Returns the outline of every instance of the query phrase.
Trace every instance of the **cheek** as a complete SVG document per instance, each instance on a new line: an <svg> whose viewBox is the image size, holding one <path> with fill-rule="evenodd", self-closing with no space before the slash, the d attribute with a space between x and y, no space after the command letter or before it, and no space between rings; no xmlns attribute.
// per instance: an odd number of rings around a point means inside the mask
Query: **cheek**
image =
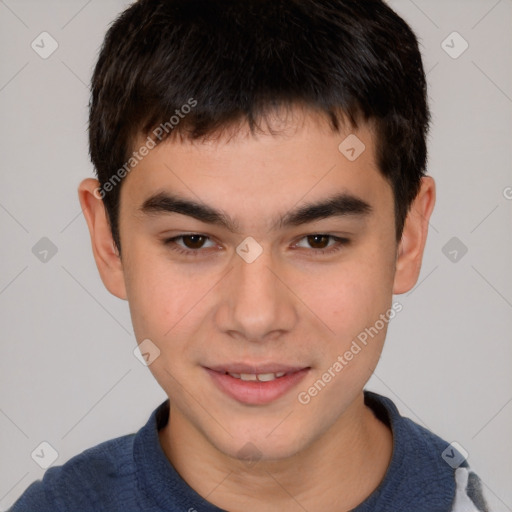
<svg viewBox="0 0 512 512"><path fill-rule="evenodd" d="M358 251L358 256L335 266L328 272L324 269L318 273L317 279L308 279L310 290L310 300L319 316L329 328L324 330L322 354L311 380L303 386L301 405L307 402L309 411L324 418L328 411L334 416L361 390L377 365L383 346L389 320L394 315L391 310L392 302L393 270L393 252L380 249L381 245L377 241L373 244L368 244L365 250ZM346 397L347 403L340 403L340 396ZM339 404L329 409L327 404Z"/></svg>
<svg viewBox="0 0 512 512"><path fill-rule="evenodd" d="M178 265L165 256L165 252L156 249L152 251L132 249L130 261L127 270L127 291L132 322L137 340L150 339L158 346L164 356L173 355L168 363L173 364L185 350L194 350L196 338L194 334L208 319L208 310L211 306L212 292L215 293L215 285L222 276L219 272L210 270L193 265Z"/></svg>
<svg viewBox="0 0 512 512"><path fill-rule="evenodd" d="M184 280L179 278L176 269L157 251L144 251L130 246L127 251L130 255L130 259L125 268L126 285L131 316L134 329L137 340L148 338L158 340L164 340L166 334L185 313L187 297L192 292L184 286Z"/></svg>
<svg viewBox="0 0 512 512"><path fill-rule="evenodd" d="M180 390L183 382L191 378L187 373L191 367L182 363L191 359L191 342L194 338L193 333L194 325L201 325L200 315L204 315L200 299L211 286L203 279L185 276L182 268L172 264L157 251L153 253L133 250L128 271L127 288L130 312L135 336L138 342L148 339L159 349L152 348L154 354L159 354L150 364L149 369L160 386L170 395L174 397L175 404L182 404L183 398Z"/></svg>
<svg viewBox="0 0 512 512"><path fill-rule="evenodd" d="M391 261L388 257L385 264L382 259L361 256L352 260L327 268L319 269L317 273L310 273L300 286L301 290L300 294L307 298L303 301L311 306L311 310L322 320L326 329L339 341L348 341L366 327L374 323L381 313L385 313L390 306L393 282L393 269Z"/></svg>
<svg viewBox="0 0 512 512"><path fill-rule="evenodd" d="M396 314L392 309L392 267L381 264L376 266L373 258L361 258L355 263L338 268L332 275L325 274L324 286L319 286L315 290L315 297L311 297L312 302L316 299L317 308L323 321L329 326L330 330L324 339L320 359L311 378L303 384L296 398L311 422L317 424L318 428L331 424L364 387L376 367L381 354L389 322Z"/></svg>

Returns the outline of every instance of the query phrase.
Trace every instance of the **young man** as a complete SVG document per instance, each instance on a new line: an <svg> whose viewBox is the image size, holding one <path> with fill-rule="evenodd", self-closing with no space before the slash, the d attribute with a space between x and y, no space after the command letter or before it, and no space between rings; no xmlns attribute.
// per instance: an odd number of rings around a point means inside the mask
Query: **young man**
<svg viewBox="0 0 512 512"><path fill-rule="evenodd" d="M149 368L168 396L138 433L107 441L46 472L42 481L32 483L11 511L305 511L470 512L487 510L479 480L454 447L399 414L391 400L363 390L379 359L388 323L402 307L391 296L409 291L417 281L435 195L434 181L425 175L428 114L425 78L416 38L403 20L381 1L319 0L142 0L131 5L109 29L94 73L90 114L90 153L99 178L81 182L79 197L90 232L94 256L104 285L117 297L128 300L136 337Z"/></svg>

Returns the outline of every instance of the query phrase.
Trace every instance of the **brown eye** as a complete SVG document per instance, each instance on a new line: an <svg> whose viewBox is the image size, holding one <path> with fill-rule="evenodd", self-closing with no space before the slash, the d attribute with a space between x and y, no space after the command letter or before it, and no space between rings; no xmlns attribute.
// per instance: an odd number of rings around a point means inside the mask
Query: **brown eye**
<svg viewBox="0 0 512 512"><path fill-rule="evenodd" d="M208 236L200 234L184 234L163 240L162 243L178 253L190 256L198 256L204 253L207 249L212 249L215 245ZM209 242L209 246L204 245Z"/></svg>
<svg viewBox="0 0 512 512"><path fill-rule="evenodd" d="M328 246L329 240L331 237L328 235L320 234L316 234L314 235L308 235L307 238L309 245L314 249L324 249Z"/></svg>
<svg viewBox="0 0 512 512"><path fill-rule="evenodd" d="M302 249L307 249L314 254L327 255L339 251L351 243L348 238L341 237L337 237L333 235L325 234L319 233L321 234L312 234L304 236L296 246Z"/></svg>
<svg viewBox="0 0 512 512"><path fill-rule="evenodd" d="M204 243L207 239L207 237L202 235L185 235L181 237L183 241L184 246L189 249L201 249Z"/></svg>

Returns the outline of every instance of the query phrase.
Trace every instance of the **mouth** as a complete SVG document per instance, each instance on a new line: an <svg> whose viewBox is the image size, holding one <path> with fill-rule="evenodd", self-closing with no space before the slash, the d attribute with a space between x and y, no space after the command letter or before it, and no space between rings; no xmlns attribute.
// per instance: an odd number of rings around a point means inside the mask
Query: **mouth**
<svg viewBox="0 0 512 512"><path fill-rule="evenodd" d="M249 405L263 405L275 401L292 390L304 378L311 368L307 367L294 367L272 364L263 366L239 364L213 367L204 367L218 389L231 398L241 403Z"/></svg>
<svg viewBox="0 0 512 512"><path fill-rule="evenodd" d="M244 381L250 381L269 382L278 378L280 378L286 375L286 372L268 373L262 373L258 374L246 373L238 374L240 373L232 373L226 371L225 374L230 376L234 378L240 379Z"/></svg>

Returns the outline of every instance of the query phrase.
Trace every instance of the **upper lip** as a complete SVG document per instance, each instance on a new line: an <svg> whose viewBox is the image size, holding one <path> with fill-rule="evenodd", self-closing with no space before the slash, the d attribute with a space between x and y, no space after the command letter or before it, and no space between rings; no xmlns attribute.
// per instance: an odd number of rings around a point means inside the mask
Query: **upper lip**
<svg viewBox="0 0 512 512"><path fill-rule="evenodd" d="M255 364L239 363L229 363L225 364L222 364L205 367L216 372L222 373L247 374L257 374L280 373L294 373L310 367L302 366L293 366L276 363Z"/></svg>

